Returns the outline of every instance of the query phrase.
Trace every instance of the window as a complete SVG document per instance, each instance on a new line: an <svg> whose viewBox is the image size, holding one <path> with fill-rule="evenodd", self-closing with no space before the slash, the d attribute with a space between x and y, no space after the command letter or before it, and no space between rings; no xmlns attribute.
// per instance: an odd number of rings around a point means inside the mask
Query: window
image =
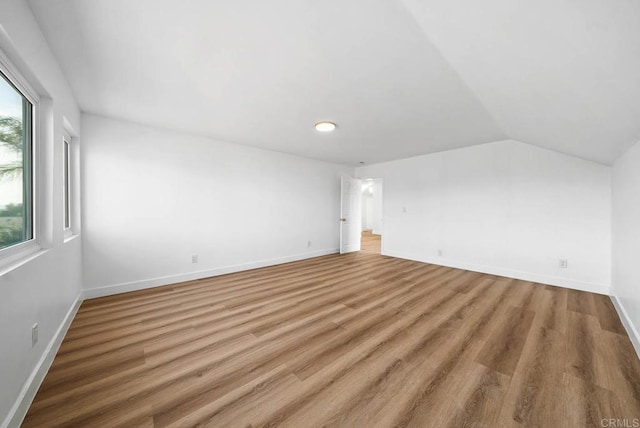
<svg viewBox="0 0 640 428"><path fill-rule="evenodd" d="M0 250L34 239L33 210L33 173L32 169L33 131L33 105L5 74L0 71Z"/></svg>
<svg viewBox="0 0 640 428"><path fill-rule="evenodd" d="M63 172L64 176L63 180L64 184L64 227L65 231L70 231L71 227L71 180L70 149L70 138L66 135L63 140Z"/></svg>

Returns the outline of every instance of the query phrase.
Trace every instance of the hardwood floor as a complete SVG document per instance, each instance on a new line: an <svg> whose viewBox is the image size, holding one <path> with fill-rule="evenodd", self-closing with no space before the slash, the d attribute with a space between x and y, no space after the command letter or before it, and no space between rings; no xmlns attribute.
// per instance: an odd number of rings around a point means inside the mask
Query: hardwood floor
<svg viewBox="0 0 640 428"><path fill-rule="evenodd" d="M427 427L462 426L493 427L601 427L601 419L640 419L640 363L608 297L593 294L376 255L364 251L343 256L335 255L164 287L84 301L24 422L24 426L134 427L247 426L311 427L316 426L370 427L405 426Z"/></svg>
<svg viewBox="0 0 640 428"><path fill-rule="evenodd" d="M361 251L365 253L372 254L381 254L381 235L374 235L371 230L364 230L361 234Z"/></svg>

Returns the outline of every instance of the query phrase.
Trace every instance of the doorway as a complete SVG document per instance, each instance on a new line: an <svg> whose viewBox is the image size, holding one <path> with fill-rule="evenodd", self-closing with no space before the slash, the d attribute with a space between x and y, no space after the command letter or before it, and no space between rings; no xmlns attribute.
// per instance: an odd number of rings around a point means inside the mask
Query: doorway
<svg viewBox="0 0 640 428"><path fill-rule="evenodd" d="M381 178L361 179L361 182L361 249L362 253L375 254L381 254L383 227L383 201L382 203L383 182Z"/></svg>

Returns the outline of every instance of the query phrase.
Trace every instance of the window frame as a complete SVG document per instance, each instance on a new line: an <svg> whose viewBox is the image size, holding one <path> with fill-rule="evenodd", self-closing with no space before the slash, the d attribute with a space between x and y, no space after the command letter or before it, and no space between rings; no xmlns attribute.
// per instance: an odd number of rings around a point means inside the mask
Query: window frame
<svg viewBox="0 0 640 428"><path fill-rule="evenodd" d="M62 148L63 165L63 227L65 238L67 238L73 235L73 180L72 139L68 132L65 131L63 138L63 150Z"/></svg>
<svg viewBox="0 0 640 428"><path fill-rule="evenodd" d="M37 184L39 179L39 165L38 161L40 134L39 126L40 110L40 98L28 82L0 48L0 71L4 77L31 105L31 123L30 130L31 136L30 151L30 161L28 165L23 165L23 175L28 170L30 174L29 195L31 202L31 217L29 222L31 226L31 239L0 249L0 268L4 268L6 263L11 263L41 249L41 238L40 191Z"/></svg>

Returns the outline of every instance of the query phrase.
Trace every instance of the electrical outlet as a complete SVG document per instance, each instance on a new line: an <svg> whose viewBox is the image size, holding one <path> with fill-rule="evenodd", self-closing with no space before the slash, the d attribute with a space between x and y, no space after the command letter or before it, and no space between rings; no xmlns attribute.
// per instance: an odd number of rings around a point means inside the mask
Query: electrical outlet
<svg viewBox="0 0 640 428"><path fill-rule="evenodd" d="M564 269L568 268L568 260L566 259L560 259L559 262L559 267Z"/></svg>
<svg viewBox="0 0 640 428"><path fill-rule="evenodd" d="M192 263L198 263L198 255L192 255Z"/></svg>
<svg viewBox="0 0 640 428"><path fill-rule="evenodd" d="M442 257L443 256L443 252L440 248L438 251L438 256Z"/></svg>
<svg viewBox="0 0 640 428"><path fill-rule="evenodd" d="M32 327L32 347L36 345L38 341L38 323L34 323Z"/></svg>
<svg viewBox="0 0 640 428"><path fill-rule="evenodd" d="M307 247L311 247L311 241L307 241Z"/></svg>

